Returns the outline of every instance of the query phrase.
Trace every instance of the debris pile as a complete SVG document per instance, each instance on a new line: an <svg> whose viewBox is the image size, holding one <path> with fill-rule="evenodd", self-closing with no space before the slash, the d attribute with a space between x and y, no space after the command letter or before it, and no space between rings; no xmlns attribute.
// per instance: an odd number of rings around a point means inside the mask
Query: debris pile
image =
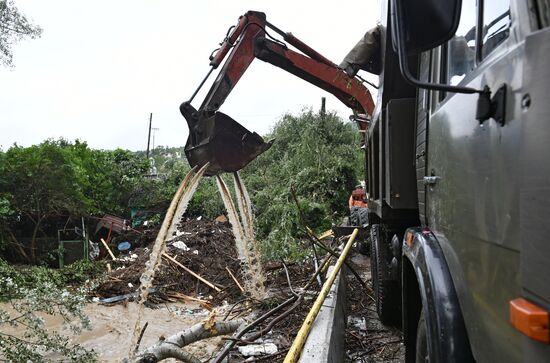
<svg viewBox="0 0 550 363"><path fill-rule="evenodd" d="M170 301L181 294L203 297L213 296L219 301L240 295L240 290L231 276L230 271L238 282L241 277L241 264L238 258L233 235L229 225L226 223L198 218L184 220L178 226L173 237L169 237L166 246L167 255L213 284L222 291L218 292L196 278L168 258L164 258L153 282L154 290L151 297L157 301L161 300ZM95 292L98 297L104 298L134 293L139 286L140 279L151 252L149 247L141 247L117 257L117 260L112 262L112 271L105 282L98 287Z"/></svg>
<svg viewBox="0 0 550 363"><path fill-rule="evenodd" d="M383 325L379 320L376 311L370 271L370 262L365 256L355 256L354 262L359 265L363 276L368 281L369 289L365 291L363 287L358 284L356 280L348 276L348 293L349 309L347 321L347 326L345 334L346 362L354 363L357 362L372 362L395 363L404 362L404 349L402 334L397 328Z"/></svg>

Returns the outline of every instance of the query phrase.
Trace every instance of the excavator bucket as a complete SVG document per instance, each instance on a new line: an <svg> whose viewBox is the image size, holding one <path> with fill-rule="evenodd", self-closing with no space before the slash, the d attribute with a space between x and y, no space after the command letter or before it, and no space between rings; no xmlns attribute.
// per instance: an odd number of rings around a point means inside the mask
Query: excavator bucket
<svg viewBox="0 0 550 363"><path fill-rule="evenodd" d="M198 165L199 167L205 165L208 161L210 164L204 175L212 176L224 172L233 172L241 169L270 147L272 142L264 142L263 138L255 132L251 132L227 115L219 111L209 115L204 112L198 112L188 103L183 103L179 109L189 125L189 136L184 149L186 156L191 167Z"/></svg>

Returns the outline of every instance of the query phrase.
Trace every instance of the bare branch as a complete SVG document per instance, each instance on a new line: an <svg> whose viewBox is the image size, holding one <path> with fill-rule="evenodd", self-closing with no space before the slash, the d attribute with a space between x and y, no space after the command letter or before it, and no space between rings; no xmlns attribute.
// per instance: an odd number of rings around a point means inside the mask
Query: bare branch
<svg viewBox="0 0 550 363"><path fill-rule="evenodd" d="M207 321L196 324L192 327L179 332L165 339L161 339L154 345L148 348L137 356L134 363L154 363L169 358L176 358L186 362L190 362L195 363L201 361L181 348L197 341L213 337L232 333L246 322L242 319L238 319L227 322L215 322Z"/></svg>

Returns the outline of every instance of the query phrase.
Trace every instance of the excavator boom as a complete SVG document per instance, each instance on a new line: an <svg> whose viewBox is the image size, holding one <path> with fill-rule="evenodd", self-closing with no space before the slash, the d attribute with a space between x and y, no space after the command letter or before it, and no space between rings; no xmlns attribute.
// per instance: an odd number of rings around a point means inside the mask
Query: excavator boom
<svg viewBox="0 0 550 363"><path fill-rule="evenodd" d="M214 175L224 172L233 172L241 169L271 146L271 142L266 143L257 133L251 132L227 115L218 111L221 106L253 60L257 58L283 69L321 88L334 95L342 102L353 110L361 132L366 132L368 118L372 115L374 105L370 92L358 79L350 77L336 65L289 33L285 33L266 21L265 13L250 11L239 18L238 23L226 37L217 51L211 58L210 65L215 70L226 59L221 70L198 110L191 106L191 100L183 103L179 109L189 125L189 135L185 148L186 156L191 166L201 166L210 162L206 175ZM266 27L281 35L284 41L298 49L301 53L288 48L287 44L270 37L266 31Z"/></svg>

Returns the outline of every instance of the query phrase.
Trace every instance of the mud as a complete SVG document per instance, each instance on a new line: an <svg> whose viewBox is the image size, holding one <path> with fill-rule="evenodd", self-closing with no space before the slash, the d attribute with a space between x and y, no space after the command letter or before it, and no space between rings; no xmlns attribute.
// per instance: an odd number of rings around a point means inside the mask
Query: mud
<svg viewBox="0 0 550 363"><path fill-rule="evenodd" d="M71 332L63 328L63 320L59 317L48 315L40 315L44 318L46 327L50 330L58 331L71 336L71 340L99 353L99 361L104 362L117 362L126 357L130 346L130 342L138 309L138 303L119 304L115 306L107 306L90 302L84 309L86 314L90 319L92 326L92 330L85 330L79 335L75 335ZM168 336L202 321L208 317L209 311L204 309L197 303L178 304L166 304L155 309L144 308L142 322L149 322L140 345L141 350L153 344L162 336ZM200 360L207 360L224 342L219 338L212 338L189 345L186 350L197 356ZM2 309L9 309L8 304L2 304ZM48 356L47 358L54 360L60 357ZM17 329L7 333L21 333Z"/></svg>

